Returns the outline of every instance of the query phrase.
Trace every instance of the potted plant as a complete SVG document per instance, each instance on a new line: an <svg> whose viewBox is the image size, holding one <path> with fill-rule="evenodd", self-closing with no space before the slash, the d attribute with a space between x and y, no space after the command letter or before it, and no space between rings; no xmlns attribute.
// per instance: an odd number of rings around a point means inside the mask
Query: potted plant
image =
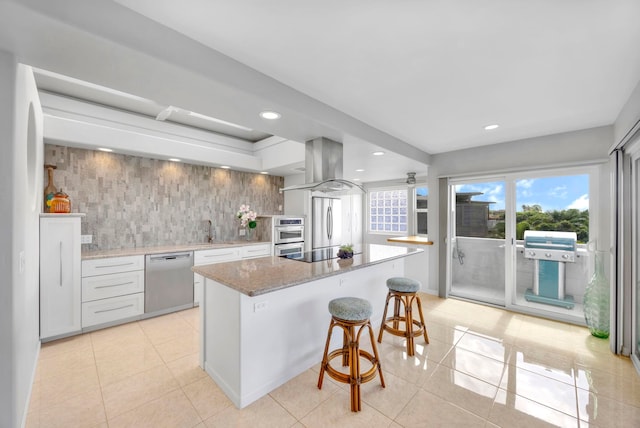
<svg viewBox="0 0 640 428"><path fill-rule="evenodd" d="M353 244L340 245L337 255L340 259L345 259L352 258L354 253L353 252Z"/></svg>

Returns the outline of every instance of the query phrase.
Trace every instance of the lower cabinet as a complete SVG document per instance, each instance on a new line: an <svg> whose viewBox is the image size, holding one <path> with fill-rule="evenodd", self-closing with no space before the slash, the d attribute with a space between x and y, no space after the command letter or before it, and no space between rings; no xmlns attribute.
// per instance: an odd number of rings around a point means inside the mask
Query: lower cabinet
<svg viewBox="0 0 640 428"><path fill-rule="evenodd" d="M194 252L194 266L204 265L232 261L239 260L241 257L241 252L239 247L226 247L224 248L219 248L195 251ZM204 285L204 277L198 274L194 273L194 305L199 305L202 294L202 289Z"/></svg>
<svg viewBox="0 0 640 428"><path fill-rule="evenodd" d="M81 215L53 214L43 214L40 220L40 338L44 341L79 333L81 329L81 309L80 305L81 287L81 246L80 242L81 224Z"/></svg>
<svg viewBox="0 0 640 428"><path fill-rule="evenodd" d="M104 324L115 324L119 321L124 321L141 316L144 312L144 255L85 260L82 263L82 328L84 329Z"/></svg>

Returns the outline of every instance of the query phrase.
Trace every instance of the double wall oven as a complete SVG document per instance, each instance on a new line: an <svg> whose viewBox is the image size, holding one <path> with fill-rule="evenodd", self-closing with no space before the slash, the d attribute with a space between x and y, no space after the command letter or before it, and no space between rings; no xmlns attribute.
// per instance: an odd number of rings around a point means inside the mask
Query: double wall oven
<svg viewBox="0 0 640 428"><path fill-rule="evenodd" d="M277 256L291 255L295 256L304 252L304 217L279 216L274 218L274 226L273 230L274 242L274 255Z"/></svg>

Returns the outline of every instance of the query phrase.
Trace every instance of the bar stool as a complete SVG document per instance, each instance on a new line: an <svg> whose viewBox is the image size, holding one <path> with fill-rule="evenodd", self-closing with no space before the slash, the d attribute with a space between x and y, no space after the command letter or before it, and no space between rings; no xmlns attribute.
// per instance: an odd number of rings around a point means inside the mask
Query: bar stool
<svg viewBox="0 0 640 428"><path fill-rule="evenodd" d="M420 282L409 278L399 277L388 278L386 284L389 290L386 300L382 321L378 337L378 342L381 343L384 330L391 334L406 338L407 356L414 356L415 352L414 338L423 334L425 341L428 345L429 341L424 320L420 298L417 293L421 286ZM393 316L386 318L389 302L392 297L394 298L394 309ZM420 320L413 319L412 310L414 300L417 304ZM400 305L404 306L404 316L401 316ZM400 322L404 322L404 329L400 329Z"/></svg>
<svg viewBox="0 0 640 428"><path fill-rule="evenodd" d="M330 323L318 381L318 388L321 389L325 372L332 378L340 382L350 384L351 411L361 411L360 385L373 379L378 371L382 387L385 385L379 357L370 320L372 309L370 302L364 299L353 297L344 297L331 300L328 306L332 317ZM329 352L329 347L333 328L337 326L343 329L343 347ZM365 327L368 327L373 354L359 348L360 335ZM349 367L349 373L340 372L330 365L330 361L337 357L342 357L342 367ZM373 365L366 373L360 373L360 358L365 358Z"/></svg>

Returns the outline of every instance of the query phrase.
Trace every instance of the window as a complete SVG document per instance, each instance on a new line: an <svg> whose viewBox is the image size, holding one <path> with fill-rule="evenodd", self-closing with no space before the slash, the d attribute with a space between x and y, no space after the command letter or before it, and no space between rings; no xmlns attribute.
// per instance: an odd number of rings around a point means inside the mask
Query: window
<svg viewBox="0 0 640 428"><path fill-rule="evenodd" d="M416 230L418 235L427 235L428 231L427 221L428 215L428 191L427 187L416 187L415 191L416 197L416 203L415 207L416 217Z"/></svg>
<svg viewBox="0 0 640 428"><path fill-rule="evenodd" d="M408 231L408 193L406 189L392 189L388 190L374 190L369 192L369 230L372 232L382 232L386 233L390 232L405 233Z"/></svg>

